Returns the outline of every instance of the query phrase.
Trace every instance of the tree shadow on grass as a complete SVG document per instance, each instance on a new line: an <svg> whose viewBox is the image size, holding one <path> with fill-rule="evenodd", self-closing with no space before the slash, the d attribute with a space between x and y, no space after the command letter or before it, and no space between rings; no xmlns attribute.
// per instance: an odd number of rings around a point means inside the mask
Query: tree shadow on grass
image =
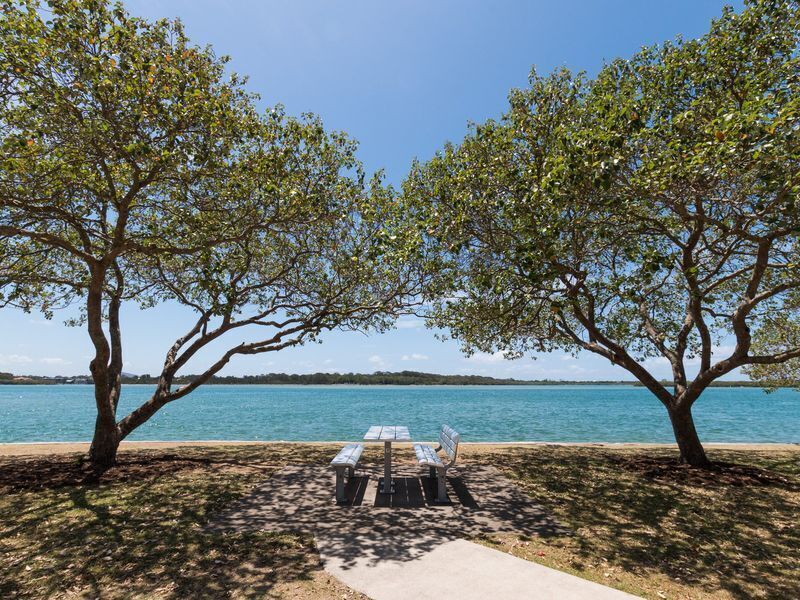
<svg viewBox="0 0 800 600"><path fill-rule="evenodd" d="M205 597L262 597L279 585L310 580L320 567L311 536L257 532L221 533L204 530L207 515L241 496L280 464L281 452L240 453L197 458L189 454L155 453L148 456L124 456L107 480L88 485L76 480L77 468L69 468L75 457L48 457L25 461L30 473L22 478L18 467L8 468L8 461L3 461L4 481L24 482L22 488L0 494L0 597L59 597L70 594L106 598L140 596L172 598ZM66 466L69 474L55 478L54 487L45 486L46 477Z"/></svg>
<svg viewBox="0 0 800 600"><path fill-rule="evenodd" d="M628 571L658 573L708 591L723 589L738 598L752 598L754 594L777 598L800 597L798 578L800 538L796 515L800 514L800 482L794 474L798 453L791 457L770 453L771 458L744 452L711 452L711 458L716 461L715 471L702 472L679 465L675 452L656 450L629 452L599 449L546 447L515 449L496 455L498 467L515 476L533 497L578 532L573 542L576 554L591 563L606 559ZM781 468L785 462L793 463L790 468Z"/></svg>
<svg viewBox="0 0 800 600"><path fill-rule="evenodd" d="M39 456L0 457L0 493L97 484L106 484L147 480L200 468L219 470L241 469L245 471L259 471L270 473L284 464L291 458L293 462L319 462L331 454L331 449L324 446L312 446L303 449L299 456L294 445L273 444L269 445L208 447L204 446L189 446L174 450L150 450L120 451L116 465L98 477L86 460L86 455L81 453Z"/></svg>

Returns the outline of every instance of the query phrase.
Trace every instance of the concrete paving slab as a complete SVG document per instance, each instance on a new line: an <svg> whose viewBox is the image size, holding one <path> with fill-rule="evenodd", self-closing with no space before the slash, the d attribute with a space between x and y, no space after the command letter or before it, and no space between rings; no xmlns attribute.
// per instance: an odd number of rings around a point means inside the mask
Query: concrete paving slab
<svg viewBox="0 0 800 600"><path fill-rule="evenodd" d="M413 560L401 562L389 560L374 564L370 561L362 562L359 558L345 564L338 555L328 556L327 542L323 533L318 538L318 547L327 571L352 588L376 600L441 600L446 597L461 600L484 600L488 598L500 598L507 600L633 600L635 596L592 582L461 539L443 542Z"/></svg>
<svg viewBox="0 0 800 600"><path fill-rule="evenodd" d="M557 522L511 481L493 467L469 464L450 471L447 481L449 504L436 504L435 482L412 467L398 465L395 469L396 494L388 495L376 493L382 469L376 466L362 468L346 487L347 503L338 506L334 497L334 473L324 466L295 465L284 468L216 518L207 526L214 530L298 531L314 534L325 569L351 587L375 599L456 597L460 600L493 597L502 598L621 599L633 596L464 540L470 537L495 533L511 533L530 536L570 535L570 531Z"/></svg>

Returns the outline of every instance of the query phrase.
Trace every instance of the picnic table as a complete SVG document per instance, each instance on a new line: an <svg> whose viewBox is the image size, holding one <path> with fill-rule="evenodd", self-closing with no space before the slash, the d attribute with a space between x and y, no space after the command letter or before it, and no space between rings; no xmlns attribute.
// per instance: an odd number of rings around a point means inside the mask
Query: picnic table
<svg viewBox="0 0 800 600"><path fill-rule="evenodd" d="M391 494L395 492L391 475L391 446L392 442L410 442L411 438L407 426L400 426L374 425L369 428L364 437L364 441L373 442L380 441L384 441L384 476L379 483L379 492L385 494Z"/></svg>

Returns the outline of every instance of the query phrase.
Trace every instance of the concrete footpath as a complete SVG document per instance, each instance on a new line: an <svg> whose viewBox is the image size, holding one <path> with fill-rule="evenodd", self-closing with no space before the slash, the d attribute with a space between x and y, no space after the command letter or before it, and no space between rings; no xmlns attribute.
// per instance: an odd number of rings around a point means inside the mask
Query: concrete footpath
<svg viewBox="0 0 800 600"><path fill-rule="evenodd" d="M458 539L437 544L433 543L430 551L412 560L403 562L387 560L375 563L367 561L346 565L337 555L327 556L325 533L317 536L318 548L326 570L350 587L376 600L441 600L446 597L461 600L483 600L490 598L509 600L621 600L638 598L629 594L479 545L462 539Z"/></svg>
<svg viewBox="0 0 800 600"><path fill-rule="evenodd" d="M208 528L219 531L234 530L300 531L313 533L324 568L347 585L375 600L412 599L515 599L604 600L636 598L631 595L470 542L465 538L496 533L510 533L527 536L563 536L571 533L492 466L475 465L459 466L447 480L450 505L435 504L435 483L426 476L420 478L419 469L397 465L394 478L396 493L388 497L377 493L379 468L359 469L359 475L347 485L348 503L338 506L333 499L334 481L331 469L319 466L289 465L212 520Z"/></svg>

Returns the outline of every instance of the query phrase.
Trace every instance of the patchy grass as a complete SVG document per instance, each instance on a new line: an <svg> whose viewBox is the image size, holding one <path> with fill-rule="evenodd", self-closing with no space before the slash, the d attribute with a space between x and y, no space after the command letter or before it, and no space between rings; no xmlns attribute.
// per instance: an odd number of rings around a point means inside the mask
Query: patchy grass
<svg viewBox="0 0 800 600"><path fill-rule="evenodd" d="M121 453L120 465L108 472L99 483L85 483L88 472L78 455L1 459L0 464L0 598L49 598L53 597L98 598L251 598L260 597L311 598L356 598L357 594L322 571L310 536L265 533L223 534L203 531L209 514L248 492L255 484L287 462L285 447L208 448ZM294 455L316 462L330 455L330 450L314 447Z"/></svg>
<svg viewBox="0 0 800 600"><path fill-rule="evenodd" d="M800 451L711 451L708 456L718 464L716 472L704 473L678 465L676 452L654 449L619 449L551 446L497 449L490 459L576 534L566 538L530 539L517 536L495 536L480 540L488 545L534 561L649 598L736 598L800 598ZM472 460L481 459L471 452Z"/></svg>
<svg viewBox="0 0 800 600"><path fill-rule="evenodd" d="M333 446L257 445L122 452L119 465L93 484L79 454L0 458L0 598L181 598L218 597L355 598L357 594L323 572L310 536L266 533L211 533L202 528L210 516L289 462L326 463L337 449ZM599 447L464 447L462 461L496 464L573 532L572 537L528 538L507 535L482 538L480 542L516 555L655 600L687 598L800 598L800 451L712 451L710 455L720 469L710 474L679 467L674 452L656 449L614 449ZM380 464L383 449L369 446L364 454L365 463ZM413 460L405 450L395 456L403 463Z"/></svg>

